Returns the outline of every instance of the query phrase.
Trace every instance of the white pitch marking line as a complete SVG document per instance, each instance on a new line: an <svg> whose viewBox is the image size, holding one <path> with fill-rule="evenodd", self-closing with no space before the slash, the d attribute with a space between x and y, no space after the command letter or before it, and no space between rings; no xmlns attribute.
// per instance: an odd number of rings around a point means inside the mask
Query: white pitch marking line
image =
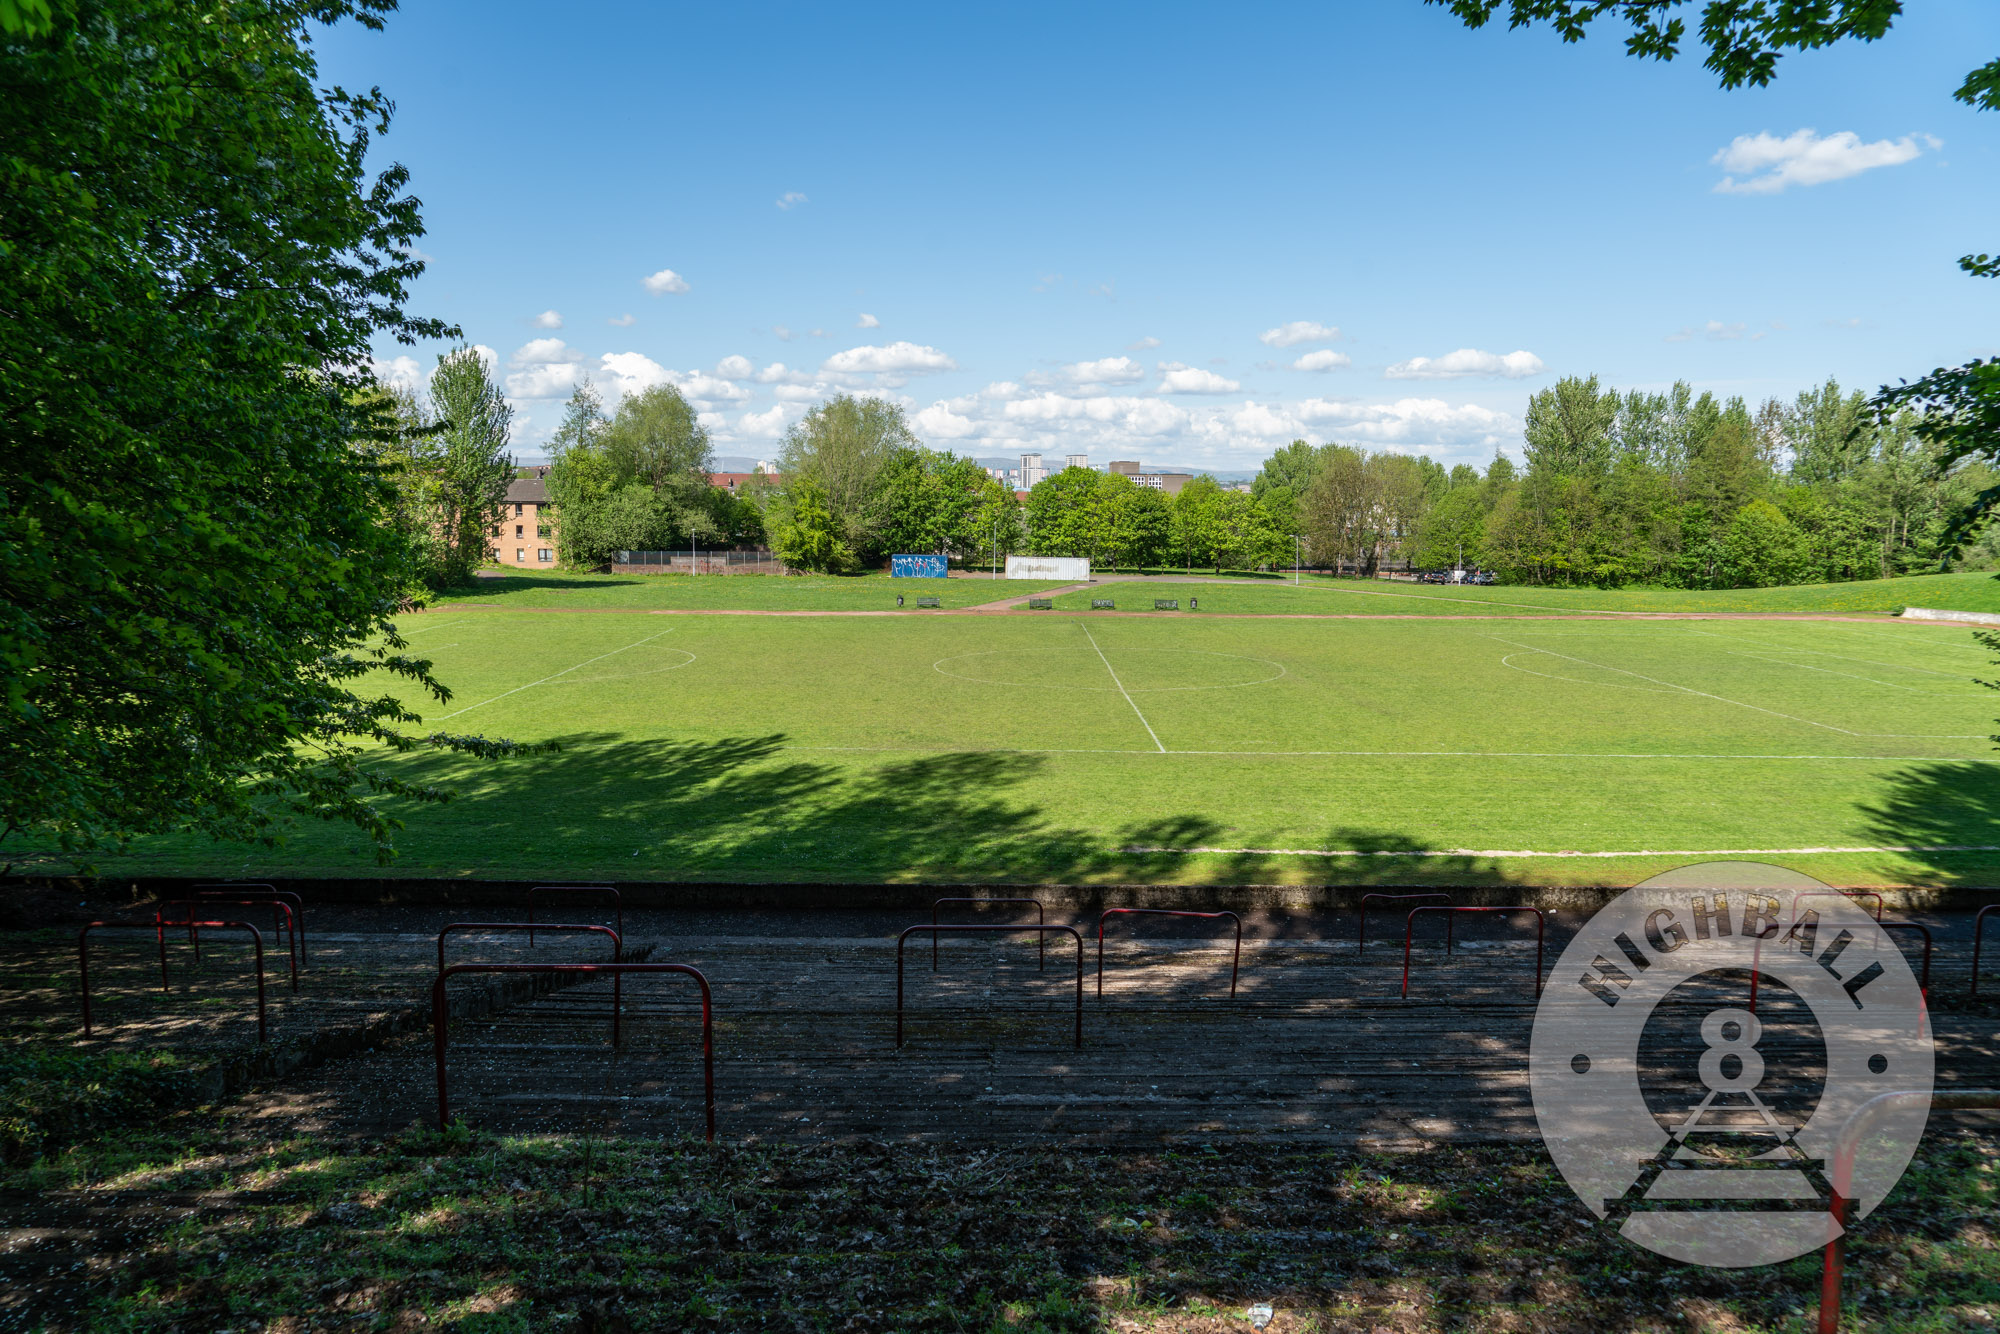
<svg viewBox="0 0 2000 1334"><path fill-rule="evenodd" d="M1130 693L1126 691L1116 673L1086 626L1078 622L1078 628L1082 629L1121 694L1132 708L1160 753L1166 753L1166 748L1152 728Z"/></svg>
<svg viewBox="0 0 2000 1334"><path fill-rule="evenodd" d="M1650 850L1600 852L1564 851L1445 849L1423 850L1346 850L1139 846L1130 846L1121 850L1130 853L1245 854L1336 858L1347 857L1425 857L1464 856L1498 858L1573 858L1606 859L1636 857L1660 857L1897 853L2000 852L2000 845L1893 845L1881 846Z"/></svg>
<svg viewBox="0 0 2000 1334"><path fill-rule="evenodd" d="M1770 645L1761 641L1694 629L1691 633L1708 637L1721 638L1731 642L1753 644L1766 650L1827 657L1842 661L1941 676L1962 681L1966 680L1962 672L1958 672L1861 658L1789 645ZM1854 679L1873 681L1873 678L1855 677Z"/></svg>
<svg viewBox="0 0 2000 1334"><path fill-rule="evenodd" d="M1696 696L1850 736L1880 738L1985 740L1985 734L1924 734L1868 733L1842 728L1683 686L1629 670L1596 663L1569 655L1489 635L1485 637L1521 649L1539 652L1601 670L1619 673Z"/></svg>
<svg viewBox="0 0 2000 1334"><path fill-rule="evenodd" d="M1168 755L1235 758L1433 758L1605 760L1718 760L2000 764L2000 760L1976 756L1777 754L1773 753L1670 753L1329 750L1272 751L1177 749L1165 751ZM787 745L779 749L804 752L918 754L1076 754L1137 755L1158 753L1126 748L1075 748Z"/></svg>
<svg viewBox="0 0 2000 1334"><path fill-rule="evenodd" d="M422 633L432 630L462 623L466 618L461 617L452 620L436 622L409 628L398 627L398 633L406 637L412 634Z"/></svg>
<svg viewBox="0 0 2000 1334"><path fill-rule="evenodd" d="M525 684L444 716L437 721L444 721L527 689L550 682L593 663L643 645L674 631L670 628L622 647L586 660L542 679Z"/></svg>

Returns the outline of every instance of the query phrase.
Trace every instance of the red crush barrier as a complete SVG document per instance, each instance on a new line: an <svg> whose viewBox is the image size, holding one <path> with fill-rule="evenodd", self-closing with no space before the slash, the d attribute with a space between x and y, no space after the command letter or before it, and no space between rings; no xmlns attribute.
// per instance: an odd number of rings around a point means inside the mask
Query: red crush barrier
<svg viewBox="0 0 2000 1334"><path fill-rule="evenodd" d="M935 900L933 904L933 925L938 925L938 907L947 904L980 904L1031 905L1036 907L1038 915L1037 925L1045 924L1046 920L1044 907L1040 900L1029 898L997 898L947 897ZM1040 951L1039 969L1045 972L1046 958L1046 936L1038 936ZM938 937L933 935L933 972L938 971Z"/></svg>
<svg viewBox="0 0 2000 1334"><path fill-rule="evenodd" d="M1412 910L1406 920L1405 950L1402 993L1403 998L1407 998L1410 972L1411 946L1415 918L1422 912L1465 913L1508 913L1529 912L1535 914L1537 921L1537 958L1534 993L1538 999L1542 989L1542 970L1545 942L1546 914L1538 908L1526 906L1424 906Z"/></svg>
<svg viewBox="0 0 2000 1334"><path fill-rule="evenodd" d="M1924 1100L1933 1111L2000 1109L2000 1089L1970 1089L1966 1090L1890 1092L1871 1099L1855 1111L1839 1135L1830 1180L1832 1191L1830 1214L1839 1231L1824 1248L1822 1278L1817 1326L1818 1334L1838 1334L1844 1258L1847 1235L1845 1224L1857 1142L1874 1121L1900 1101Z"/></svg>
<svg viewBox="0 0 2000 1334"><path fill-rule="evenodd" d="M710 986L703 973L688 965L668 963L631 963L589 964L459 964L440 971L432 986L432 1015L438 1096L438 1124L441 1131L449 1126L446 1056L448 1023L444 984L453 976L471 973L504 974L549 973L585 974L612 973L616 978L626 973L678 973L693 977L701 990L706 1129L706 1138L712 1143L715 1133L712 1003Z"/></svg>
<svg viewBox="0 0 2000 1334"><path fill-rule="evenodd" d="M1228 911L1206 912L1134 908L1111 908L1101 912L1097 926L1098 967L1097 972L1097 994L1101 999L1104 967L1104 931L1106 919L1115 915L1147 915L1211 920L1229 918L1235 926L1235 945L1232 959L1231 1000L1236 996L1242 936L1241 921L1236 913Z"/></svg>
<svg viewBox="0 0 2000 1334"><path fill-rule="evenodd" d="M292 922L297 931L297 947L300 966L309 965L303 898L295 892L279 890L267 882L252 882L234 883L218 882L193 886L190 892L198 898L207 899L213 898L226 899L234 897L240 900L270 900L284 904L292 909ZM284 924L277 913L273 912L274 931Z"/></svg>
<svg viewBox="0 0 2000 1334"><path fill-rule="evenodd" d="M971 934L1002 932L1047 934L1052 933L1068 933L1076 944L1075 1019L1074 1046L1081 1047L1083 991L1082 987L1083 951L1081 938L1075 928L1067 925L933 924L908 927L898 935L897 945L896 1046L901 1049L903 1043L904 971L904 946L908 936L921 932L932 933L934 941L938 933Z"/></svg>
<svg viewBox="0 0 2000 1334"><path fill-rule="evenodd" d="M447 924L437 936L438 970L441 974L445 970L444 955L445 936L453 932L514 932L527 931L600 933L611 937L614 951L613 963L622 962L622 937L611 928L600 926L545 923L537 927L527 923L461 923ZM620 1042L620 1021L622 1009L622 975L614 975L612 1041L615 1046Z"/></svg>
<svg viewBox="0 0 2000 1334"><path fill-rule="evenodd" d="M1975 999L1978 995L1978 986L1979 968L1984 922L1988 914L2000 912L2000 904L1993 904L1981 908L1974 917L1974 945L1970 994Z"/></svg>
<svg viewBox="0 0 2000 1334"><path fill-rule="evenodd" d="M537 897L546 894L595 894L601 896L608 895L615 914L615 928L622 939L623 934L622 899L618 890L611 885L539 885L531 888L528 897L528 926L537 926L535 908ZM533 931L529 933L530 946L534 944Z"/></svg>
<svg viewBox="0 0 2000 1334"><path fill-rule="evenodd" d="M95 928L127 927L152 925L161 944L162 985L166 990L164 945L160 919L157 913L154 923L109 922L99 921L86 924L79 933L78 943L84 1035L87 1039L92 1033L89 987L87 945L89 933ZM258 1044L264 1045L267 1031L265 981L261 933L252 924L230 921L200 921L187 924L193 927L243 929L250 933L255 950L258 1003Z"/></svg>
<svg viewBox="0 0 2000 1334"><path fill-rule="evenodd" d="M1440 900L1449 905L1450 895L1444 892L1394 893L1372 892L1362 895L1359 913L1359 930L1357 944L1357 950L1365 948L1365 930L1368 905L1371 900L1390 901ZM1447 917L1448 943L1453 919Z"/></svg>
<svg viewBox="0 0 2000 1334"><path fill-rule="evenodd" d="M182 922L167 917L163 925L186 926L196 962L200 960L198 928L203 924L193 920L197 908L205 909L212 906L269 906L282 911L289 917L292 911L289 905L266 899L235 899L206 898L198 900L172 900L162 904L162 909L181 907L187 909L188 919ZM290 974L292 991L298 992L298 935L294 918L288 930Z"/></svg>

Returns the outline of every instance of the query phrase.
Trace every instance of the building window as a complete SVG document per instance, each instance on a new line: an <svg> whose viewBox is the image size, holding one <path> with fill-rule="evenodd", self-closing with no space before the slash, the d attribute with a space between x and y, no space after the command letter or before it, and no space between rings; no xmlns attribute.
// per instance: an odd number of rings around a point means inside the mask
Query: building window
<svg viewBox="0 0 2000 1334"><path fill-rule="evenodd" d="M550 529L548 525L544 524L537 525L537 534L538 538L547 539L550 535Z"/></svg>
<svg viewBox="0 0 2000 1334"><path fill-rule="evenodd" d="M518 539L524 536L524 526L517 524L515 527L515 535Z"/></svg>
<svg viewBox="0 0 2000 1334"><path fill-rule="evenodd" d="M523 514L524 506L522 502L516 502L514 506L515 514L518 517Z"/></svg>
<svg viewBox="0 0 2000 1334"><path fill-rule="evenodd" d="M518 564L525 564L525 549L516 549L515 556L515 562Z"/></svg>
<svg viewBox="0 0 2000 1334"><path fill-rule="evenodd" d="M551 563L553 559L553 549L545 548L538 549L538 561L541 563Z"/></svg>
<svg viewBox="0 0 2000 1334"><path fill-rule="evenodd" d="M497 563L501 560L501 552L499 548L490 549L490 556L493 561Z"/></svg>

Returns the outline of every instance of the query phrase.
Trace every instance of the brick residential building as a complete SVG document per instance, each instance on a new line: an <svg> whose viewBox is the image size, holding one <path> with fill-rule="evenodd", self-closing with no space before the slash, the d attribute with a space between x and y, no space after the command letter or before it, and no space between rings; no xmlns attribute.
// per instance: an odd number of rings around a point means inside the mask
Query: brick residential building
<svg viewBox="0 0 2000 1334"><path fill-rule="evenodd" d="M517 478L510 482L492 533L491 558L500 565L529 568L554 567L556 560L555 545L556 519L549 501L544 477L547 469L542 467L534 477Z"/></svg>

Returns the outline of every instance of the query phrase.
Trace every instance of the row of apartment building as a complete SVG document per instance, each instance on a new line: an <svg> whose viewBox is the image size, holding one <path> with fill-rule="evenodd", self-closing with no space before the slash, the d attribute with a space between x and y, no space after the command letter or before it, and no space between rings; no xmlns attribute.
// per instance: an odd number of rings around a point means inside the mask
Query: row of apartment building
<svg viewBox="0 0 2000 1334"><path fill-rule="evenodd" d="M1022 495L1050 476L1072 468L1089 468L1088 454L1068 454L1059 467L1046 464L1042 453L1023 453L1018 468L987 469L989 475ZM1107 468L1110 473L1127 476L1137 485L1163 491L1166 495L1175 495L1193 478L1192 474L1178 472L1146 471L1139 461L1111 461Z"/></svg>

